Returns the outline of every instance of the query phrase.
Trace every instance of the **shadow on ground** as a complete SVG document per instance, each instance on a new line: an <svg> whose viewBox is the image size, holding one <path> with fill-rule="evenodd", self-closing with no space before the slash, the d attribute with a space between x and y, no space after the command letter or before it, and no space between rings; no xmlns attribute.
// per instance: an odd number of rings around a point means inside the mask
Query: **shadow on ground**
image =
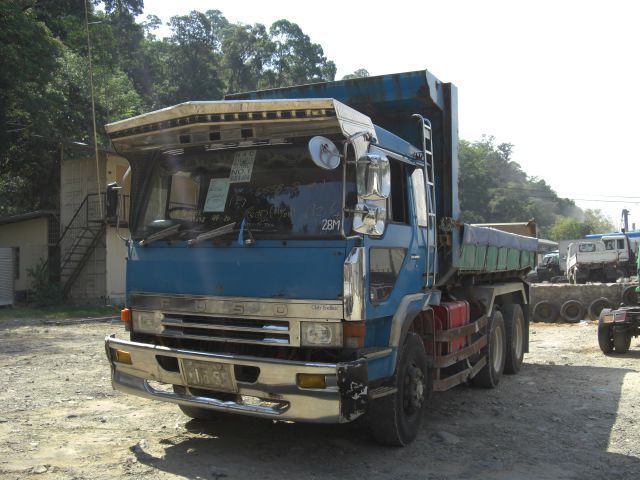
<svg viewBox="0 0 640 480"><path fill-rule="evenodd" d="M364 421L348 425L311 425L282 423L225 415L212 422L191 421L187 423L188 434L160 440L165 447L163 456L154 457L142 451L137 452L138 461L158 470L190 478L310 478L379 478L434 479L475 478L527 479L556 478L568 479L635 478L640 469L640 460L636 456L608 452L612 435L619 435L614 430L624 377L631 370L596 367L525 364L519 375L505 377L496 390L485 390L461 387L434 397L419 437L412 445L402 449L381 447L371 441Z"/></svg>

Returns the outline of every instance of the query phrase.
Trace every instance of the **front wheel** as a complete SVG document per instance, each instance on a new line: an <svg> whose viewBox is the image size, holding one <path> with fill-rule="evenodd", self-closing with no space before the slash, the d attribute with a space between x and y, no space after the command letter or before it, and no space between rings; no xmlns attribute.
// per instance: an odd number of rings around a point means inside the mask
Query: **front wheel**
<svg viewBox="0 0 640 480"><path fill-rule="evenodd" d="M613 337L613 330L611 325L604 323L604 317L611 312L611 308L604 308L599 312L598 323L598 343L601 350L604 354L608 354L612 352L614 348Z"/></svg>
<svg viewBox="0 0 640 480"><path fill-rule="evenodd" d="M427 366L427 358L423 342L416 333L409 333L402 347L396 371L396 387L397 391L393 394L374 400L369 406L369 421L372 434L376 441L382 444L393 446L405 446L415 439L419 430L426 405L432 391L433 382Z"/></svg>
<svg viewBox="0 0 640 480"><path fill-rule="evenodd" d="M193 419L207 421L217 420L226 414L214 410L198 407L189 406L178 404L178 406L183 413L187 416ZM182 395L186 394L186 387L179 385L174 385L173 388L175 393L182 394Z"/></svg>
<svg viewBox="0 0 640 480"><path fill-rule="evenodd" d="M494 311L489 320L488 330L488 343L484 350L487 358L487 363L472 380L472 384L485 388L495 388L499 382L505 366L507 345L504 319L500 311Z"/></svg>

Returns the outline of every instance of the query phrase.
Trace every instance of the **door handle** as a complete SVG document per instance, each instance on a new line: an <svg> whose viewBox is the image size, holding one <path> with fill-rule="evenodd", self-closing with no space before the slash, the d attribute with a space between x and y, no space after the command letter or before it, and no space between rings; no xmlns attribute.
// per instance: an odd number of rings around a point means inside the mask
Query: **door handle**
<svg viewBox="0 0 640 480"><path fill-rule="evenodd" d="M410 256L411 260L418 260L420 259L420 255L411 254L413 255Z"/></svg>

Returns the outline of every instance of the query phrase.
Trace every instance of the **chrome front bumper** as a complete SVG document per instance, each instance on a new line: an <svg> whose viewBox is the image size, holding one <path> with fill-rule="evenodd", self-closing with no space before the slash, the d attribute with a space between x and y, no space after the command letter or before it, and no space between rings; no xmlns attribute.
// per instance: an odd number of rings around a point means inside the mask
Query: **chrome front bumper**
<svg viewBox="0 0 640 480"><path fill-rule="evenodd" d="M105 338L106 353L111 365L113 388L129 394L190 406L273 419L323 423L339 423L351 421L364 413L368 396L367 377L367 364L365 360L334 364L301 362L225 354L216 354L177 349L117 339L114 334ZM222 364L240 365L260 369L255 383L237 381L237 395L197 390L193 392L188 388L182 393L159 387L154 382L168 386L176 385L185 386L185 381L179 368L165 369L160 362L168 357L175 358L175 365L182 365L182 360L192 360ZM326 375L327 387L323 389L300 388L297 384L297 375L302 373ZM122 350L130 353L131 365L115 361L114 350Z"/></svg>

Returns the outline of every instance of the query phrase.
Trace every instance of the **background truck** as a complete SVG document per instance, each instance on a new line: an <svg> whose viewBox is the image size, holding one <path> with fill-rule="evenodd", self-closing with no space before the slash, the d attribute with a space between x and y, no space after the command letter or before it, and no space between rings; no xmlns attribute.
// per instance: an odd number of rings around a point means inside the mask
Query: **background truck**
<svg viewBox="0 0 640 480"><path fill-rule="evenodd" d="M348 422L368 412L373 436L382 443L404 446L416 436L431 393L469 381L484 387L496 387L503 372L516 374L528 349L527 286L522 280L535 262L536 239L458 223L457 91L454 85L441 82L427 71L412 72L234 95L218 102L190 102L107 125L114 148L131 162L132 175L127 271L127 305L121 315L131 333L128 339L107 336L105 343L115 389L178 404L187 415L203 419L224 412L284 420L331 423ZM112 184L108 190L108 215L117 212L117 189Z"/></svg>
<svg viewBox="0 0 640 480"><path fill-rule="evenodd" d="M640 285L635 287L635 296L628 295L631 297L616 310L606 309L602 311L599 318L598 333L598 343L603 353L607 354L613 351L622 354L627 352L630 347L631 338L640 335L640 305L638 301L640 290ZM636 255L636 274L639 281L640 279L640 248Z"/></svg>
<svg viewBox="0 0 640 480"><path fill-rule="evenodd" d="M558 250L548 253L543 256L541 261L527 276L527 280L532 283L550 281L551 283L566 282L566 277L564 277L563 272L560 266L560 261L559 252Z"/></svg>
<svg viewBox="0 0 640 480"><path fill-rule="evenodd" d="M576 284L583 284L589 281L594 282L613 282L622 277L629 277L635 273L637 241L631 239L623 233L604 236L599 239L579 240L568 245L566 273L570 282Z"/></svg>

